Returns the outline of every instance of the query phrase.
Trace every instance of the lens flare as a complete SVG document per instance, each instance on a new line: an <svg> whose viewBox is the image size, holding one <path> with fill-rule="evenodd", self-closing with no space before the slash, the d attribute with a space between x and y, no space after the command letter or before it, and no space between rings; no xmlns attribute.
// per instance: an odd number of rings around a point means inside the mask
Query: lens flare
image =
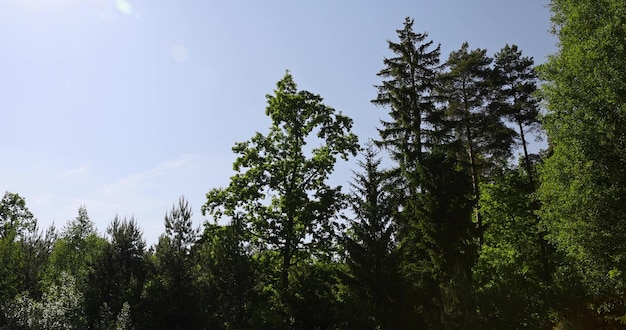
<svg viewBox="0 0 626 330"><path fill-rule="evenodd" d="M127 1L123 0L116 0L116 8L122 13L126 15L131 15L133 11L132 8L132 6Z"/></svg>

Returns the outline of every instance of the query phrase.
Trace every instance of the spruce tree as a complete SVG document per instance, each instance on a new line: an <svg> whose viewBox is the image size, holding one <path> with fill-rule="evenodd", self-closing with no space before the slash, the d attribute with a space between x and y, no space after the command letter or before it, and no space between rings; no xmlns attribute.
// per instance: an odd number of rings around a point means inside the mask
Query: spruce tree
<svg viewBox="0 0 626 330"><path fill-rule="evenodd" d="M406 177L415 172L424 151L431 142L428 136L428 126L423 120L436 110L434 92L436 87L439 68L440 45L433 48L433 41L427 39L428 33L414 33L413 28L414 20L406 17L403 29L397 30L399 42L388 41L388 47L394 53L393 57L383 59L385 66L378 74L383 80L381 85L376 86L378 93L372 103L389 110L389 120L381 120L382 128L378 129L380 137L377 145L388 150L392 158L398 165L398 173ZM410 191L415 192L414 186Z"/></svg>
<svg viewBox="0 0 626 330"><path fill-rule="evenodd" d="M404 303L406 292L403 279L400 272L400 262L396 239L396 229L393 220L395 204L386 174L380 167L381 161L373 145L368 144L363 153L364 160L359 162L361 172L354 172L350 202L351 208L355 217L349 221L349 228L343 240L347 255L347 262L350 272L349 286L358 299L362 317L370 316L373 320L373 324L367 325L373 328L379 327L383 329L401 329L405 327L411 327L410 314L416 312Z"/></svg>
<svg viewBox="0 0 626 330"><path fill-rule="evenodd" d="M471 213L475 203L472 193L470 171L463 155L462 140L454 135L454 127L450 126L449 116L441 111L439 48L428 50L433 41L426 41L427 34L417 34L412 31L413 20L407 18L403 29L397 31L401 42L389 42L389 47L398 56L385 60L385 67L379 74L384 80L373 103L389 108L390 121L381 121L380 138L377 144L389 151L395 163L390 176L395 189L391 190L396 202L394 206L399 211L393 214L393 221L396 226L401 272L404 281L411 284L405 290L411 298L403 303L414 310L413 321L416 326L420 321L433 328L467 328L475 325L475 318L472 310L471 267L475 263L476 253L474 226L471 219Z"/></svg>

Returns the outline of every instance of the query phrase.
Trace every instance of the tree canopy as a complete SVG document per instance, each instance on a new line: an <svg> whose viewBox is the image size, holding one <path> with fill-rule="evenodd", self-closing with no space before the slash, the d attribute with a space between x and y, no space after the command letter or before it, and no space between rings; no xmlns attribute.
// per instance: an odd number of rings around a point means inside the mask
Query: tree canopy
<svg viewBox="0 0 626 330"><path fill-rule="evenodd" d="M98 232L85 206L58 231L54 226L42 231L22 195L7 191L0 202L0 329L550 329L620 329L626 327L626 102L626 42L626 4L621 0L552 0L553 32L559 39L558 52L538 67L518 46L507 44L494 53L463 43L440 63L441 49L426 33L414 32L414 19L407 18L386 45L391 55L382 61L372 102L382 114L377 135L362 147L353 129L354 120L327 105L321 96L298 88L289 70L277 83L273 93L266 96L267 130L233 145L233 174L225 187L209 187L201 213L209 218L201 225L192 223L192 207L182 195L162 217L163 233L155 244L147 245L138 219L114 216L105 231ZM549 148L533 155L530 141L545 130ZM339 178L333 174L354 157L358 159L351 178Z"/></svg>

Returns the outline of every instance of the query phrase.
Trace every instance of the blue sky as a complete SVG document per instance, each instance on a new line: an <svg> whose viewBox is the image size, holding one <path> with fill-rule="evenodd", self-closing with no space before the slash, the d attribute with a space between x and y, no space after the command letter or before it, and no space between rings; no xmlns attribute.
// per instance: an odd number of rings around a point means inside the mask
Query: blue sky
<svg viewBox="0 0 626 330"><path fill-rule="evenodd" d="M116 215L136 218L144 230L145 238L152 244L163 231L163 217L183 193L194 208L194 221L199 225L204 219L199 212L207 190L226 185L232 173L233 143L249 139L256 131L266 132L269 122L265 115L265 97L289 68L299 87L321 95L327 104L355 119L354 130L363 141L376 136L376 124L387 112L371 105L383 59L389 54L386 39L396 40L395 30L401 28L406 15L415 18L414 30L428 32L431 39L442 44L442 60L468 40L471 48L486 48L491 55L507 44L516 44L539 64L556 50L556 40L549 32L548 0L442 0L438 1L292 0L250 0L228 1L198 0L0 0L0 192L9 191L21 194L43 227L54 222L58 229L77 214L78 208L84 204L101 234ZM341 165L333 179L342 185L349 180L352 163Z"/></svg>

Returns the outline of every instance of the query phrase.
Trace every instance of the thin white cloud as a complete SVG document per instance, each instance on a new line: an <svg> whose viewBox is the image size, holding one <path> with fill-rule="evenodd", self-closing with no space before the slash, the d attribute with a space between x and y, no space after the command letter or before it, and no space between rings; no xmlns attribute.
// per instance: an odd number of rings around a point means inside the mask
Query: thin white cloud
<svg viewBox="0 0 626 330"><path fill-rule="evenodd" d="M66 155L44 152L36 152L15 148L0 148L11 162L0 162L0 173L13 173L0 183L0 192L7 190L18 193L26 198L28 206L38 219L40 226L45 228L54 222L59 231L67 221L76 217L78 208L84 205L100 233L104 233L107 227L115 216L130 217L134 215L144 231L145 237L149 244L154 243L163 230L163 217L181 195L185 195L193 208L193 221L197 226L204 220L199 211L205 200L204 194L210 189L224 184L232 170L230 166L221 169L218 164L232 161L232 155L222 156L203 154L183 154L145 166L143 170L115 176L115 172L101 166L97 159L71 159Z"/></svg>
<svg viewBox="0 0 626 330"><path fill-rule="evenodd" d="M107 195L119 192L121 190L127 191L149 186L157 179L182 173L188 167L192 164L201 161L202 156L198 155L186 154L173 159L164 161L154 167L145 170L140 172L131 174L116 181L110 184L106 184L103 186L103 190Z"/></svg>
<svg viewBox="0 0 626 330"><path fill-rule="evenodd" d="M91 163L86 163L77 167L69 169L63 172L60 176L64 179L66 179L78 177L83 177L88 174L89 170L91 167Z"/></svg>

